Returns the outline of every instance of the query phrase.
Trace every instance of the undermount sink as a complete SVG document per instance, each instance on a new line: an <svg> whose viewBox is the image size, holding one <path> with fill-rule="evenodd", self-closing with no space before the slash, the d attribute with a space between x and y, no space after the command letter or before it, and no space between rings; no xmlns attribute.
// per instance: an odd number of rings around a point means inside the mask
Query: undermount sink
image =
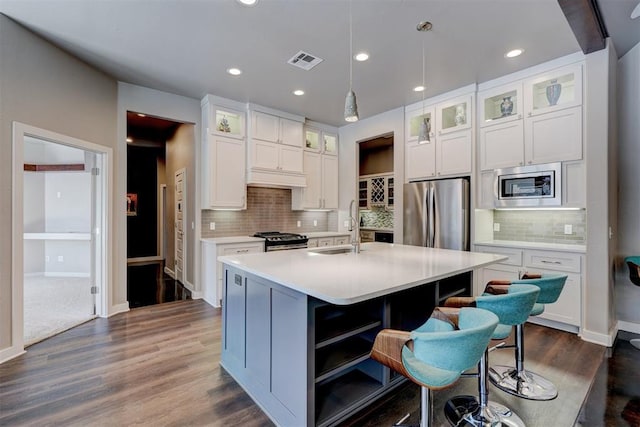
<svg viewBox="0 0 640 427"><path fill-rule="evenodd" d="M353 251L353 247L338 247L340 248L314 249L309 251L311 252L321 254L331 255L338 254L342 254L349 253Z"/></svg>

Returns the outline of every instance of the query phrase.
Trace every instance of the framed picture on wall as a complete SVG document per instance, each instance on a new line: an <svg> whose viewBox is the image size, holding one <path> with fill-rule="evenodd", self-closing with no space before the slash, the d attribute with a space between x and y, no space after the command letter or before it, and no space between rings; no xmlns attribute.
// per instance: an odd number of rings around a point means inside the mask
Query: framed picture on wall
<svg viewBox="0 0 640 427"><path fill-rule="evenodd" d="M127 216L136 216L137 214L137 193L127 193L126 202L126 210Z"/></svg>

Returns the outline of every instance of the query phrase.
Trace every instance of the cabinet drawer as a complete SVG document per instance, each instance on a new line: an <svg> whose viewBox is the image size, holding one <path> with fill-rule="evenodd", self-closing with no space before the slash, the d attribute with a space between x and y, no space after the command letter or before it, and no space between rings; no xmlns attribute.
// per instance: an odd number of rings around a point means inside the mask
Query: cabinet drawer
<svg viewBox="0 0 640 427"><path fill-rule="evenodd" d="M476 251L486 253L497 254L507 256L509 258L496 264L512 265L517 266L522 266L523 256L523 251L519 249L502 247L484 246L476 246Z"/></svg>
<svg viewBox="0 0 640 427"><path fill-rule="evenodd" d="M333 246L334 244L334 239L331 237L327 237L329 238L319 238L318 241L318 245L319 247L328 246Z"/></svg>
<svg viewBox="0 0 640 427"><path fill-rule="evenodd" d="M527 250L525 253L525 268L534 268L579 273L581 272L581 254L561 252L541 251Z"/></svg>
<svg viewBox="0 0 640 427"><path fill-rule="evenodd" d="M349 243L349 237L347 236L336 236L334 240L335 245L344 245Z"/></svg>
<svg viewBox="0 0 640 427"><path fill-rule="evenodd" d="M233 247L223 247L221 252L218 256L225 255L230 255L252 253L258 253L264 251L264 244L251 244L249 245L238 246L234 245Z"/></svg>
<svg viewBox="0 0 640 427"><path fill-rule="evenodd" d="M373 242L374 240L374 232L369 230L361 230L360 233L361 242Z"/></svg>

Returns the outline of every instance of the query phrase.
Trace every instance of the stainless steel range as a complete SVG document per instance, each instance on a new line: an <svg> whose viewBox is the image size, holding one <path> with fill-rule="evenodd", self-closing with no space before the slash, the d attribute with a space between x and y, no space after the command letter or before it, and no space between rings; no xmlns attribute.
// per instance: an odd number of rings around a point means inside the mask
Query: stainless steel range
<svg viewBox="0 0 640 427"><path fill-rule="evenodd" d="M276 232L271 231L269 232L259 232L253 235L256 237L265 238L265 251L273 251L295 249L307 248L308 237L300 234Z"/></svg>

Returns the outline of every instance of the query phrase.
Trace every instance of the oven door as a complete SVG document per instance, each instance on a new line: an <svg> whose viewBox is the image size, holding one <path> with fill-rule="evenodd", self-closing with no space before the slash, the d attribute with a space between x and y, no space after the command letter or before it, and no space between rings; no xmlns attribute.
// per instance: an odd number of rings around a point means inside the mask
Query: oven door
<svg viewBox="0 0 640 427"><path fill-rule="evenodd" d="M540 207L561 206L562 202L561 191L562 186L561 175L561 163L546 164L495 170L494 190L495 194L494 205L498 207Z"/></svg>

